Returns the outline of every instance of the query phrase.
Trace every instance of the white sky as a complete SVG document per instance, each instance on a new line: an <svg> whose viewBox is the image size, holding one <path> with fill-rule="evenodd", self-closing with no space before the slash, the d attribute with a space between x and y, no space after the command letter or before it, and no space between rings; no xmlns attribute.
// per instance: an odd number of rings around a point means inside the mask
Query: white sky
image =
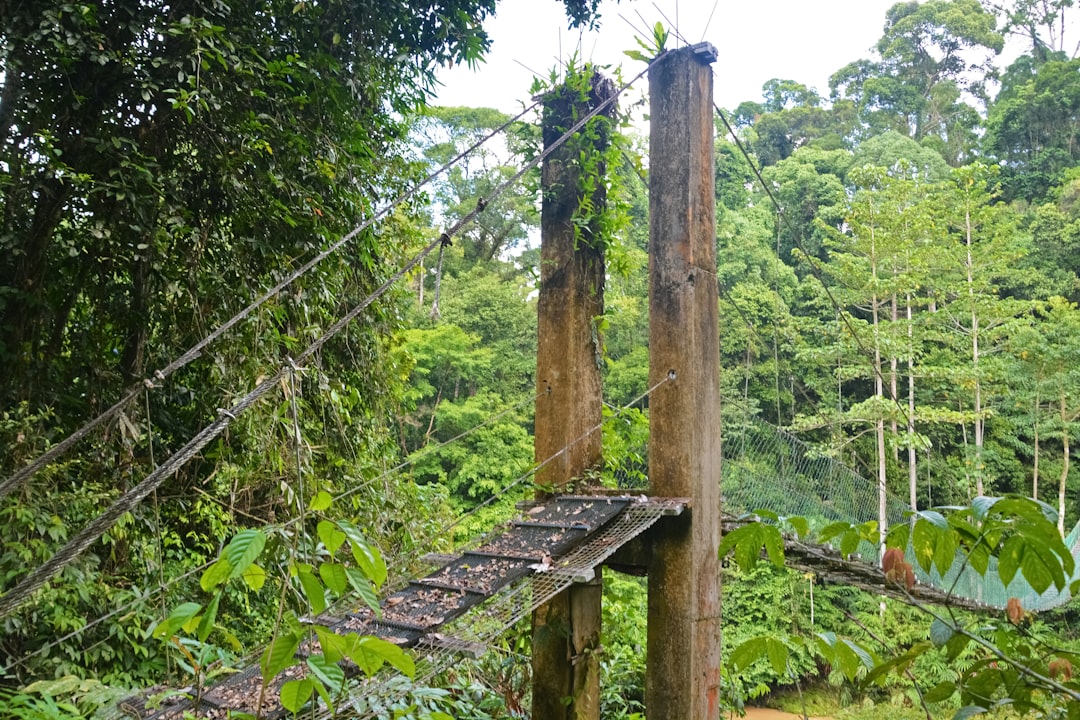
<svg viewBox="0 0 1080 720"><path fill-rule="evenodd" d="M719 0L710 23L714 0L601 0L601 30L583 35L568 30L563 4L557 0L502 0L487 28L493 44L486 61L475 73L464 67L441 71L437 104L489 107L516 114L528 100L532 74L524 66L546 77L561 56L565 58L580 46L580 56L599 64L621 64L628 80L645 66L623 55L623 50L638 49L633 37L660 21L677 27L689 42L710 41L719 51L716 65L715 98L721 107L732 109L744 100L760 101L761 84L772 78L792 79L815 88L827 98L829 76L849 62L871 56L870 48L882 35L886 11L897 0ZM673 37L667 47L677 46Z"/></svg>

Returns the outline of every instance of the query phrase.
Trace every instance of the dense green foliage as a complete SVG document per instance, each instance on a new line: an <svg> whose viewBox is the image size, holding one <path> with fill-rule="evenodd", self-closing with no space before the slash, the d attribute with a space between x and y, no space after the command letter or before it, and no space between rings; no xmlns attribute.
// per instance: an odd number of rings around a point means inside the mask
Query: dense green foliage
<svg viewBox="0 0 1080 720"><path fill-rule="evenodd" d="M539 131L528 121L513 124L503 142L447 172L428 192L367 229L168 378L152 375L274 283L508 118L487 108L427 108L434 66L480 60L488 42L481 23L496 9L489 0L432 0L387 11L384 3L0 3L0 446L0 476L5 478L149 377L137 400L0 504L0 590L7 590L236 398L283 365L423 246L470 212L537 150ZM1004 567L1049 585L1066 578L1066 556L1038 553L1080 517L1080 484L1072 461L1080 424L1080 163L1080 66L1063 34L1075 10L1069 0L931 0L893 5L871 55L836 70L827 96L793 79L773 79L729 115L751 157L720 132L715 145L725 438L731 440L755 417L780 425L919 508L958 504L975 510L923 517L918 540L957 533L940 546L1005 554ZM26 607L0 621L3 686L0 696L20 716L77 717L121 687L168 679L200 688L272 634L291 648L319 633L298 621L348 591L372 601L376 584L409 574L419 554L472 537L506 515L531 489L539 175L530 173L333 342L82 555ZM843 699L911 707L926 698L986 708L1004 698L1072 713L1057 690L991 664L974 634L1051 680L1067 682L1068 641L1037 618L977 621L959 613L932 627L918 610L767 565L751 566L760 543L724 570L724 683L732 707L779 688L831 682ZM646 485L648 417L648 178L630 137L581 163L597 173L615 213L602 219L609 270L597 336L602 341L606 400L602 482L638 489ZM528 706L521 662L528 640L515 634L497 656L451 671L442 690L402 683L402 697L369 700L387 712L501 718ZM609 572L605 608L604 717L632 717L643 710L644 586ZM294 710L341 687L330 659L369 657L358 638L327 646L283 700ZM1043 498L1058 511L1056 535L1046 535L1053 509L999 531L1000 546L972 539L969 526L995 530L982 498L993 494ZM1007 37L1026 44L1008 68L993 65ZM576 22L595 21L596 1L567 1ZM264 675L292 661L281 649L263 659ZM643 49L660 51L664 28ZM410 663L382 648L399 669Z"/></svg>

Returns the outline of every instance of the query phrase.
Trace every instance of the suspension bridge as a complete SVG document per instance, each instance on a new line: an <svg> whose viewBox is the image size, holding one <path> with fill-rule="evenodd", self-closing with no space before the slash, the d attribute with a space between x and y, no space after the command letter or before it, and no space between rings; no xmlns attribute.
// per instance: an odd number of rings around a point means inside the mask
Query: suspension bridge
<svg viewBox="0 0 1080 720"><path fill-rule="evenodd" d="M408 262L306 348L229 408L71 539L52 559L29 572L0 599L0 618L27 603L68 564L253 405L276 390L329 341L419 263L476 218L488 201L542 162L545 188L541 281L536 409L536 467L502 492L544 487L533 499L522 499L520 517L449 556L430 559L430 572L399 587L382 600L379 611L343 602L310 621L335 633L372 635L417 653L419 681L432 678L459 654L481 654L518 621L533 618L534 717L544 720L573 712L596 718L597 648L601 571L605 563L650 575L649 641L651 718L716 717L718 684L719 568L716 550L722 521L759 509L821 521L863 522L878 519L879 487L790 434L754 418L720 430L712 169L711 45L701 44L660 56L649 68L653 99L651 223L653 227L649 390L638 401L648 401L651 426L647 487L641 490L588 488L571 484L598 463L603 418L593 319L602 314L603 252L581 239L570 218L581 199L570 142L591 119L611 111L623 88L594 79L588 99L555 93L542 99L553 120L544 126L545 151ZM286 714L274 691L307 672L303 664L291 665L266 685L258 663L199 695L140 715L169 720L191 714L212 719L243 711L272 719ZM1012 597L1033 611L1067 602L1068 592L1036 593L1021 577L1003 586L993 571L978 576L959 557L950 572L922 574L915 596L974 607L1000 608ZM0 484L0 498L10 493L145 391L153 388L309 269L389 212L399 199L284 280L173 363L131 389L106 412ZM832 550L803 543L797 561L842 581L856 576L885 592L894 592L878 569L877 546L863 544L860 560L842 559ZM342 673L354 684L348 694L354 716L376 716L371 699L387 694L386 674L367 677L355 663L341 662ZM888 523L907 522L905 502L888 499ZM318 651L310 639L291 649L302 659ZM1066 541L1076 557L1079 531L1075 528Z"/></svg>

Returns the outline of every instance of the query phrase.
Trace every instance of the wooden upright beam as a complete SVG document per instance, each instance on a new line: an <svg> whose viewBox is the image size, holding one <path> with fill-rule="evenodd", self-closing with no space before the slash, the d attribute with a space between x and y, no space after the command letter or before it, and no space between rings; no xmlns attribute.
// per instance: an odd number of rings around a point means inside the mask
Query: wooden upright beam
<svg viewBox="0 0 1080 720"><path fill-rule="evenodd" d="M537 398L535 425L535 458L543 465L536 475L538 484L555 490L601 462L601 434L597 429L602 417L601 369L603 360L596 321L603 313L604 253L592 227L575 237L573 218L581 202L577 140L560 147L545 159L542 170L541 263L538 315ZM599 654L602 587L598 576L593 583L573 586L533 612L533 673L532 718L536 720L599 720ZM568 128L615 92L613 82L595 76L587 100L571 89L559 88L545 99L543 133L545 147L549 147ZM598 189L592 200L595 214L604 206L603 183L596 183ZM614 102L606 114L614 113Z"/></svg>
<svg viewBox="0 0 1080 720"><path fill-rule="evenodd" d="M656 531L648 572L648 637L645 700L649 720L716 720L719 716L720 584L717 554L720 535L720 421L718 303L715 244L714 137L711 64L715 59L716 49L706 43L661 55L650 68L650 386L673 376L650 395L649 477L654 495L692 497L691 512L667 522Z"/></svg>

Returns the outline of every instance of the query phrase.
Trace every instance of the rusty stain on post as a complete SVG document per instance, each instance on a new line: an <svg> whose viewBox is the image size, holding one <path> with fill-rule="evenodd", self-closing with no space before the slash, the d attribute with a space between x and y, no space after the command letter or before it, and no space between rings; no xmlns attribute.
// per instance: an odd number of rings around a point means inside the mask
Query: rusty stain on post
<svg viewBox="0 0 1080 720"><path fill-rule="evenodd" d="M711 46L705 44L667 53L656 60L650 70L650 386L662 381L674 370L676 378L658 388L650 397L649 477L654 495L692 497L691 513L669 520L655 529L648 574L648 638L645 700L649 720L716 720L719 715L720 587L717 553L720 534L720 423L718 297L716 281L713 119Z"/></svg>
<svg viewBox="0 0 1080 720"><path fill-rule="evenodd" d="M538 311L537 400L535 426L535 455L537 463L545 463L536 478L539 487L556 491L572 479L597 466L601 458L601 434L596 428L602 419L601 349L596 320L603 314L604 254L595 223L576 238L573 218L580 203L578 150L571 141L545 159L542 170L541 261ZM573 586L533 612L533 686L532 717L536 720L599 720L599 648L602 586L599 577L592 583ZM616 92L612 82L596 74L585 99L572 88L560 87L545 98L543 133L546 148L578 119ZM604 183L596 183L597 190L592 199L594 214L605 205ZM596 140L602 144L606 138L602 132Z"/></svg>

